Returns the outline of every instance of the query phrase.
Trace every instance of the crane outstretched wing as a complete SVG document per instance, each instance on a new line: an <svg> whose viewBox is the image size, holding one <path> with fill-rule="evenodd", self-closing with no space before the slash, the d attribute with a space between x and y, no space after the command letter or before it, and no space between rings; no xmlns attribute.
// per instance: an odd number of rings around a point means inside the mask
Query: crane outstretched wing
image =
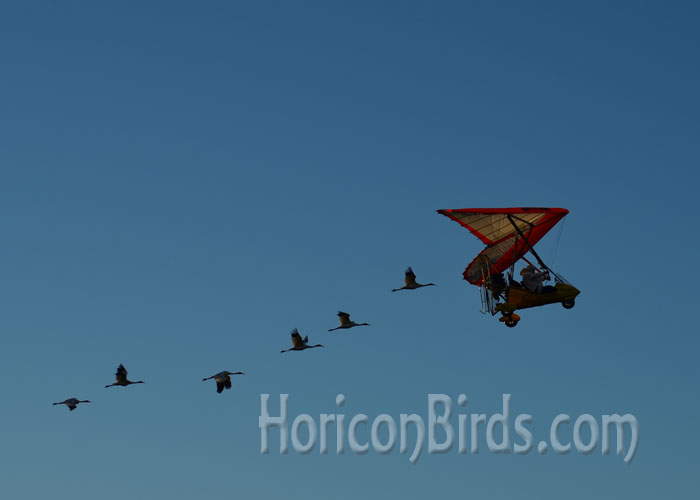
<svg viewBox="0 0 700 500"><path fill-rule="evenodd" d="M407 286L411 286L416 284L416 276L412 269L412 267L408 267L405 273L405 285Z"/></svg>
<svg viewBox="0 0 700 500"><path fill-rule="evenodd" d="M115 375L117 382L121 383L125 381L126 381L128 373L123 364L120 364L116 371Z"/></svg>
<svg viewBox="0 0 700 500"><path fill-rule="evenodd" d="M296 328L291 332L291 339L293 347L297 347L304 343L300 334Z"/></svg>

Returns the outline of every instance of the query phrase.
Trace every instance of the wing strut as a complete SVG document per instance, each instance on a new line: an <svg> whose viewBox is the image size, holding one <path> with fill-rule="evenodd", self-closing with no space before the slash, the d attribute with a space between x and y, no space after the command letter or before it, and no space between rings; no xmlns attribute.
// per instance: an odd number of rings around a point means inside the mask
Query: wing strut
<svg viewBox="0 0 700 500"><path fill-rule="evenodd" d="M514 223L512 216L508 213L507 218L513 226L517 232L523 239L526 244L529 248L530 251L543 269L549 270L548 266L544 263L533 247L517 225ZM523 219L518 219L521 220Z"/></svg>

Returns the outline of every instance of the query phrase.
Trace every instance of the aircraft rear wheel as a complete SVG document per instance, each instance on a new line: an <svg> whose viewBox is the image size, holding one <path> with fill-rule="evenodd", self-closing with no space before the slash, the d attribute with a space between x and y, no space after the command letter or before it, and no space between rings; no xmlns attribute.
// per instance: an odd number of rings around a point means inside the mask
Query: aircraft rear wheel
<svg viewBox="0 0 700 500"><path fill-rule="evenodd" d="M565 309L569 309L573 308L575 304L575 300L573 299L568 300L562 301L562 305Z"/></svg>
<svg viewBox="0 0 700 500"><path fill-rule="evenodd" d="M504 322L507 327L512 328L516 326L519 320L509 319Z"/></svg>

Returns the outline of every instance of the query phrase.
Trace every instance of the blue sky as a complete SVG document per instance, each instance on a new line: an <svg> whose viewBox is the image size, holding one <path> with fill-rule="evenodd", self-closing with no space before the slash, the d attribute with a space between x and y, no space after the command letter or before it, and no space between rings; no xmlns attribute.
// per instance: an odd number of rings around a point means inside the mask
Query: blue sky
<svg viewBox="0 0 700 500"><path fill-rule="evenodd" d="M551 499L690 496L697 490L698 339L695 333L697 226L693 203L697 191L700 67L698 60L697 5L691 2L310 2L26 2L0 5L0 230L1 376L0 495L9 498L318 498L475 496ZM640 422L640 447L631 466L614 455L464 455L425 456L412 466L405 455L297 455L259 454L260 393L290 393L290 414L336 412L335 395L346 394L345 414L425 413L428 392L469 396L466 412L497 412L504 392L512 394L512 412L533 414L535 440L546 437L549 422L557 413L634 413ZM438 208L533 206L569 208L554 266L583 291L574 310L553 306L527 311L515 330L479 313L478 291L460 279L463 268L483 246L465 230L434 212ZM391 294L408 266L438 286L413 293ZM200 379L223 369L246 371L223 396ZM282 355L294 326L327 348ZM145 385L104 390L120 361ZM328 333L340 308L371 328ZM73 396L94 401L73 412L50 404ZM554 237L539 243L544 259L550 258Z"/></svg>

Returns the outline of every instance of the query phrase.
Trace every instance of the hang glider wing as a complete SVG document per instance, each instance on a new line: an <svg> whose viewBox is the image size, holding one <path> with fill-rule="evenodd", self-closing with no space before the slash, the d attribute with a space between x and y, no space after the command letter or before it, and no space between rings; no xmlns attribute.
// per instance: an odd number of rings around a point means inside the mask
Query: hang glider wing
<svg viewBox="0 0 700 500"><path fill-rule="evenodd" d="M561 208L547 208L519 207L521 208L467 209L454 209L438 210L439 213L448 217L466 228L488 246L468 265L463 274L465 279L474 285L481 286L486 276L490 274L501 273L524 256L558 221L568 214L568 210Z"/></svg>

